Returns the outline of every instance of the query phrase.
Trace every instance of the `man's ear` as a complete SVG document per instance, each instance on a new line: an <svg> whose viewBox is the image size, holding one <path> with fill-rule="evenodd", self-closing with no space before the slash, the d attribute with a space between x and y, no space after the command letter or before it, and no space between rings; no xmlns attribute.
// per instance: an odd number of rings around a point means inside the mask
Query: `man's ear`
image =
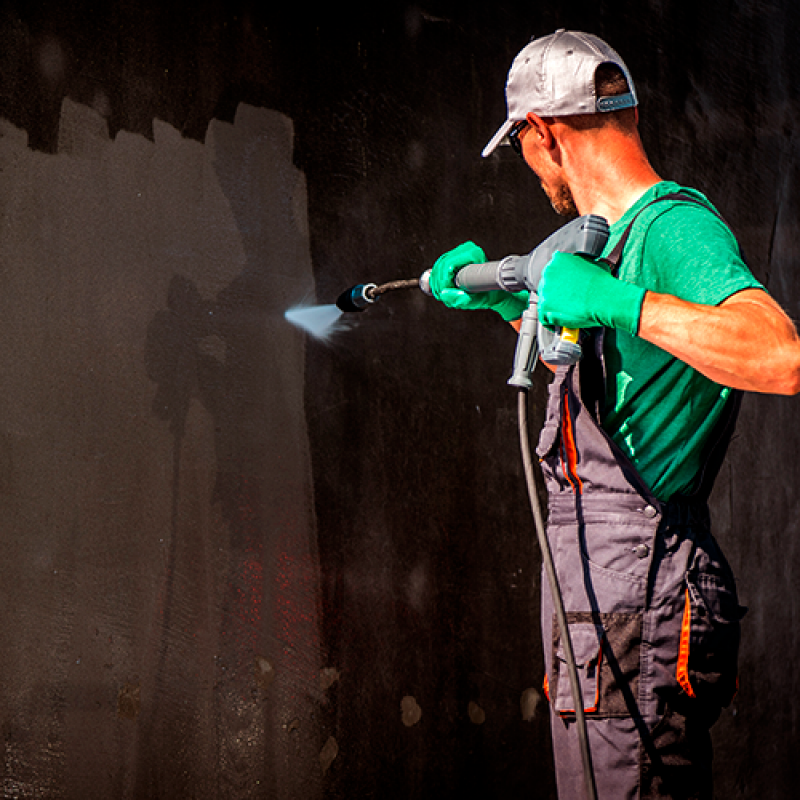
<svg viewBox="0 0 800 800"><path fill-rule="evenodd" d="M540 145L551 151L555 145L555 140L551 128L547 121L530 111L526 116L526 120L531 128L531 132L526 135L532 135L536 137Z"/></svg>

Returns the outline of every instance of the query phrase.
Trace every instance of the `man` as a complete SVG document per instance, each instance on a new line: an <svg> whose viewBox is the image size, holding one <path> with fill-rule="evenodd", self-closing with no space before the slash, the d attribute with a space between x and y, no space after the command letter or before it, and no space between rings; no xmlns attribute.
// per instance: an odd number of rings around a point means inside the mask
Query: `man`
<svg viewBox="0 0 800 800"><path fill-rule="evenodd" d="M506 83L508 118L483 151L487 157L501 144L511 144L535 173L558 214L597 214L609 220L610 236L603 258L595 262L575 255L556 254L544 270L538 291L541 323L583 330L581 363L557 369L538 449L549 494L548 534L556 562L580 678L599 798L712 798L710 727L736 692L739 620L743 614L730 570L710 532L706 501L735 422L740 390L790 394L800 392L800 340L793 324L750 273L726 224L701 193L660 179L648 161L638 134L637 96L628 69L615 51L595 36L562 30L528 44L515 58ZM544 588L542 622L559 796L567 800L585 797L572 696L549 592ZM514 325L527 304L525 297L496 292L470 296L455 287L453 276L464 265L485 260L481 249L469 242L439 258L431 274L431 289L440 300L456 308L492 308Z"/></svg>

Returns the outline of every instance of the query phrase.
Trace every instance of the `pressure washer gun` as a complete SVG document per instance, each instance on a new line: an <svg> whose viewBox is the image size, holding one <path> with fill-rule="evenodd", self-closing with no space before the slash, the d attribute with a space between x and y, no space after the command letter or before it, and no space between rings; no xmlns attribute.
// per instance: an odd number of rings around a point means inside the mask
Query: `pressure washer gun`
<svg viewBox="0 0 800 800"><path fill-rule="evenodd" d="M609 227L605 218L595 215L585 215L564 225L529 253L523 256L511 255L501 260L466 266L456 273L455 282L458 287L471 293L501 289L510 292L530 290L530 303L522 317L512 375L508 382L512 386L529 389L532 385L531 376L538 353L546 363L556 366L576 363L581 357L581 349L578 341L579 331L565 328L554 330L541 325L538 320L538 287L542 272L554 254L559 252L597 257L601 254L609 236ZM420 286L425 293L431 294L428 269L420 279Z"/></svg>
<svg viewBox="0 0 800 800"><path fill-rule="evenodd" d="M585 215L564 225L527 255L510 255L501 260L468 265L456 273L455 284L471 294L499 289L514 293L525 290L530 291L530 302L522 317L512 374L508 384L529 390L532 386L531 375L539 353L546 363L556 366L576 363L581 357L581 349L578 341L579 331L567 329L551 330L538 322L538 287L543 270L556 252L598 257L602 252L609 236L609 227L605 218L595 215ZM396 281L379 286L373 283L357 285L344 291L336 301L336 306L343 312L361 312L388 291L418 287L431 296L429 269L418 279Z"/></svg>

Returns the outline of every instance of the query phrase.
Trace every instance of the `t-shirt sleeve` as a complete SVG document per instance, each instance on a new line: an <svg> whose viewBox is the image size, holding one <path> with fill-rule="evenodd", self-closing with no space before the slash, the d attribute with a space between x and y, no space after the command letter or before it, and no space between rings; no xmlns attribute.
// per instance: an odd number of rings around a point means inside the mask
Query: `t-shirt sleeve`
<svg viewBox="0 0 800 800"><path fill-rule="evenodd" d="M686 301L709 305L717 305L739 291L752 288L763 289L743 260L736 239L728 226L711 211L696 204L677 203L654 218L649 227L645 242L643 263L645 268L641 277L644 287L657 292L674 295Z"/></svg>

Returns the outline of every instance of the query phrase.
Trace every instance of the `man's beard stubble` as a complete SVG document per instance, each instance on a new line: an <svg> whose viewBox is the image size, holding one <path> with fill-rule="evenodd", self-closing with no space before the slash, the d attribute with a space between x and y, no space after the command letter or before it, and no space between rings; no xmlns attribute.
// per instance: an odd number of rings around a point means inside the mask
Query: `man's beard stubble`
<svg viewBox="0 0 800 800"><path fill-rule="evenodd" d="M556 213L563 217L572 218L579 215L572 193L568 185L562 180L555 189L551 189L542 182L542 187Z"/></svg>

